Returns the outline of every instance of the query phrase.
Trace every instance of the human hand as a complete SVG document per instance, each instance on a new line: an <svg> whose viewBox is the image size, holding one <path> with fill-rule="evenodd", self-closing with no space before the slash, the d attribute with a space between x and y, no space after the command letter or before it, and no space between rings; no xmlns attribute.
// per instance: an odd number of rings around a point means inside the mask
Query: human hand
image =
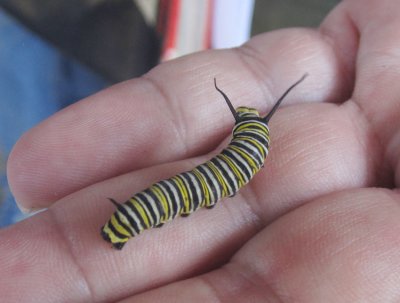
<svg viewBox="0 0 400 303"><path fill-rule="evenodd" d="M257 36L240 49L202 52L160 65L143 77L117 85L63 110L27 133L17 144L9 160L8 169L10 184L21 207L28 209L50 207L47 211L0 231L0 295L9 302L111 302L124 299L129 302L398 302L400 298L400 219L399 190L390 188L399 186L400 117L399 88L400 2L354 0L341 3L326 19L319 30L291 29L276 31ZM121 201L156 181L189 169L217 154L226 142L220 144L233 126L231 113L213 86L213 76L236 106L247 105L266 113L278 96L306 71L310 76L289 95L270 123L272 146L263 170L233 198L223 200L212 210L199 210L187 219L177 219L160 229L150 230L129 241L122 251L115 251L99 236L99 230L113 212L113 208L106 198L110 196Z"/></svg>

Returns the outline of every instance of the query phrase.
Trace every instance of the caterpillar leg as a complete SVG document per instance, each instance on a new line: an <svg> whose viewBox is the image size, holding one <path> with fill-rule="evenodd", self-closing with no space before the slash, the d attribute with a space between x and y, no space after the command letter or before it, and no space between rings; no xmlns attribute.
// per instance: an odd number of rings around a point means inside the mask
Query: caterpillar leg
<svg viewBox="0 0 400 303"><path fill-rule="evenodd" d="M161 228L164 224L165 223L160 223L154 227L158 228Z"/></svg>
<svg viewBox="0 0 400 303"><path fill-rule="evenodd" d="M205 207L207 209L211 209L215 207L215 204L210 205Z"/></svg>

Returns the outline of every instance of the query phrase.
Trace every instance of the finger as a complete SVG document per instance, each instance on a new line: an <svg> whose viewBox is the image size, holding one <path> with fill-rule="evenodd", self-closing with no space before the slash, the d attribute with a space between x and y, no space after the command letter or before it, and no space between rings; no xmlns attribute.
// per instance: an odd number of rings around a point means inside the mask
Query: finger
<svg viewBox="0 0 400 303"><path fill-rule="evenodd" d="M226 105L213 87L213 77L217 77L219 86L229 95L235 106L246 105L257 107L261 112L265 112L283 91L307 71L311 76L285 100L285 105L296 102L338 100L349 85L338 78L342 63L337 59L330 46L318 33L310 30L287 30L274 32L257 37L240 49L204 52L160 65L144 77L117 85L86 99L58 113L24 135L16 145L8 160L8 174L10 185L17 201L25 209L45 207L54 201L72 192L99 181L136 169L196 155L211 150L229 131L234 121Z"/></svg>
<svg viewBox="0 0 400 303"><path fill-rule="evenodd" d="M399 285L400 243L398 236L400 229L400 195L386 190L373 189L369 190L357 190L330 195L301 207L279 219L247 243L231 260L227 265L204 275L175 283L125 299L120 303L171 302L306 302L396 302L400 297Z"/></svg>
<svg viewBox="0 0 400 303"><path fill-rule="evenodd" d="M0 293L12 302L111 302L123 297L207 270L225 261L226 254L236 250L249 233L254 233L254 226L250 221L252 215L245 204L241 207L227 211L222 208L207 212L208 216L195 218L195 214L186 219L178 219L162 228L147 231L145 236L132 239L130 248L119 251L114 250L100 237L100 227L106 222L113 210L112 205L106 201L105 197L119 189L121 197L128 195L128 184L140 186L150 181L139 174L131 174L126 178L119 177L101 184L101 189L97 184L67 197L53 205L50 209L0 232L0 265L3 275L0 276ZM172 167L158 167L156 172L146 174L151 178L171 172ZM232 215L235 220L230 220L228 214ZM212 227L209 222L215 222Z"/></svg>
<svg viewBox="0 0 400 303"><path fill-rule="evenodd" d="M9 228L0 229L0 249L1 255L0 262L2 270L0 277L0 291L5 301L12 302L84 302L92 302L91 291L80 266L71 252L69 245L51 213L47 212L22 221Z"/></svg>
<svg viewBox="0 0 400 303"><path fill-rule="evenodd" d="M373 150L364 149L369 140L364 134L356 116L346 111L346 107L333 104L312 104L288 107L281 110L271 123L272 141L271 155L264 168L249 185L243 188L234 198L221 201L212 211L200 210L186 219L177 219L160 229L146 231L143 235L131 240L121 252L112 250L100 237L99 229L108 219L114 208L105 198L112 197L119 201L123 201L134 193L144 189L154 182L180 172L188 170L208 159L211 155L153 167L123 175L98 183L66 197L54 205L49 211L5 231L0 235L3 241L0 245L0 266L8 272L6 285L17 284L21 286L18 294L21 298L36 297L44 300L47 293L40 292L43 287L58 289L52 298L70 293L72 287L80 288L82 301L113 300L127 296L209 270L227 261L238 248L262 228L282 214L314 198L337 190L373 184L375 179ZM21 262L36 276L44 275L46 279L21 280L18 272ZM52 284L53 275L59 275L61 268L66 276L78 283L64 286ZM310 130L310 118L312 122L314 132Z"/></svg>
<svg viewBox="0 0 400 303"><path fill-rule="evenodd" d="M243 188L241 192L256 214L263 218L264 222L268 222L308 201L335 191L354 188L377 186L387 186L390 182L390 171L382 170L380 162L381 156L379 147L375 143L375 134L371 133L363 116L358 109L350 104L345 104L340 106L333 104L313 104L311 105L298 105L281 110L276 118L271 123L271 142L270 155L266 160L264 169L259 172L247 187Z"/></svg>
<svg viewBox="0 0 400 303"><path fill-rule="evenodd" d="M326 21L324 28L330 31L337 27L338 20L344 19L353 24L354 32L358 32L359 50L357 55L356 70L357 78L351 102L355 102L365 116L365 120L369 122L371 129L376 135L376 144L380 145L382 156L382 167L387 169L388 166L394 173L394 180L398 186L400 182L400 109L399 103L400 89L398 85L400 78L400 54L398 50L400 45L400 34L398 30L400 23L398 16L400 5L399 1L363 1L356 0L343 2ZM346 48L341 40L337 40L338 49ZM368 6L368 10L363 9Z"/></svg>

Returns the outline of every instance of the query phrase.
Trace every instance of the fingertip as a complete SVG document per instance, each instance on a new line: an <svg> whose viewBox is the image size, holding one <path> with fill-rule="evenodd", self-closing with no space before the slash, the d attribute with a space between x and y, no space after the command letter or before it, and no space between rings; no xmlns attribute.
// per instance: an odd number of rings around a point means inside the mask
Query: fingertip
<svg viewBox="0 0 400 303"><path fill-rule="evenodd" d="M10 190L16 202L19 209L24 213L33 213L49 206L53 202L62 197L64 193L61 190L53 191L52 180L58 180L54 174L47 176L48 170L46 170L51 164L52 160L49 153L46 152L46 146L41 144L40 140L35 140L38 136L36 127L22 136L17 142L10 153L7 163L7 177ZM45 195L43 189L47 189L51 194Z"/></svg>
<svg viewBox="0 0 400 303"><path fill-rule="evenodd" d="M8 158L7 165L7 174L8 184L11 192L18 207L22 212L26 214L31 212L32 208L28 203L29 199L29 195L25 196L24 192L27 187L25 184L30 184L32 180L26 174L26 169L25 161L23 158L23 153L21 153L21 150L29 150L29 147L25 145L23 137L22 136L14 146Z"/></svg>

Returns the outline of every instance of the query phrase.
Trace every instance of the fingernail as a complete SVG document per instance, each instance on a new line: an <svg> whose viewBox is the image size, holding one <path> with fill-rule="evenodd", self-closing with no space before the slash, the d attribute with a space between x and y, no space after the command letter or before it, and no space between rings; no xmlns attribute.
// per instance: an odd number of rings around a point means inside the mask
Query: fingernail
<svg viewBox="0 0 400 303"><path fill-rule="evenodd" d="M46 208L27 208L23 206L17 202L16 203L21 212L25 214L34 214L41 211L45 209Z"/></svg>

